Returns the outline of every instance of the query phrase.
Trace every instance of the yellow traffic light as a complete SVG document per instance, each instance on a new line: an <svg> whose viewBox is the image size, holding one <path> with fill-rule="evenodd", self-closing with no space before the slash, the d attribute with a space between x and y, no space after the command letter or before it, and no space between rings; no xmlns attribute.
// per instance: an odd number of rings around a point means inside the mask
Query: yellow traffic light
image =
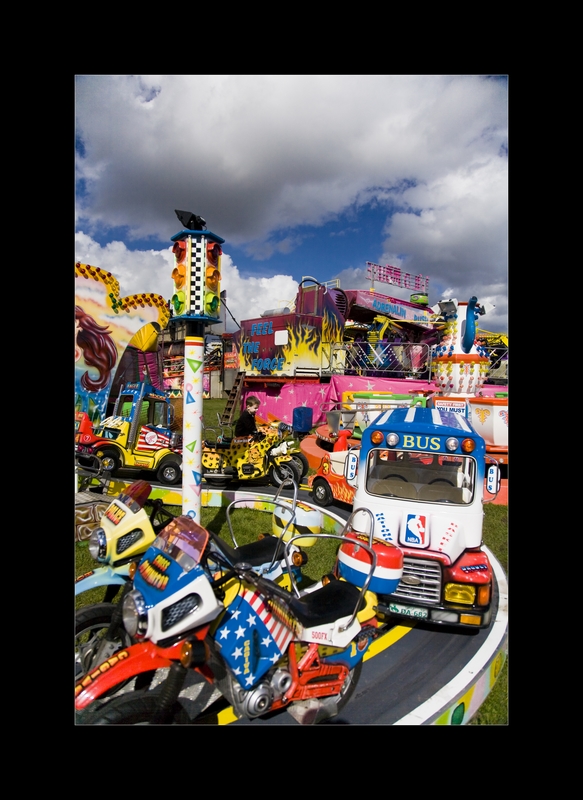
<svg viewBox="0 0 583 800"><path fill-rule="evenodd" d="M175 264L172 273L172 279L174 283L174 291L171 302L177 316L187 313L190 307L190 261L191 243L190 236L183 240L179 240L175 242L172 249L175 257Z"/></svg>
<svg viewBox="0 0 583 800"><path fill-rule="evenodd" d="M220 244L209 239L206 244L205 282L204 289L204 315L218 320L220 313L220 282L221 278L220 267L220 263L222 252Z"/></svg>

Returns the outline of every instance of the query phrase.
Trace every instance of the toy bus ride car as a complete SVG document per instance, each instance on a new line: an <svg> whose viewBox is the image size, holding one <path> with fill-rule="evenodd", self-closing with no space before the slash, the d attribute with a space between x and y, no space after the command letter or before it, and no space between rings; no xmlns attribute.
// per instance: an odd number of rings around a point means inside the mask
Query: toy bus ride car
<svg viewBox="0 0 583 800"><path fill-rule="evenodd" d="M490 624L493 586L493 571L487 554L482 545L483 503L494 500L500 483L499 467L493 458L486 455L485 443L464 416L434 408L392 409L382 414L363 431L353 507L370 509L374 517L375 536L400 547L404 554L403 575L395 591L389 595L380 595L377 610L380 615L408 617L438 625L484 628ZM365 534L370 532L370 516L362 511L354 515L353 528ZM486 460L492 462L485 482Z"/></svg>

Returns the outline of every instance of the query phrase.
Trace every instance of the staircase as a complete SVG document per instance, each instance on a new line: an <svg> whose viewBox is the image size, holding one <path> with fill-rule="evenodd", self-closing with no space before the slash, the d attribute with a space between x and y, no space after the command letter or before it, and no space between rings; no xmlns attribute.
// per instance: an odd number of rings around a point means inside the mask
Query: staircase
<svg viewBox="0 0 583 800"><path fill-rule="evenodd" d="M230 391L224 410L220 419L221 425L232 425L233 418L238 408L245 375L245 371L239 371L236 377L233 385Z"/></svg>

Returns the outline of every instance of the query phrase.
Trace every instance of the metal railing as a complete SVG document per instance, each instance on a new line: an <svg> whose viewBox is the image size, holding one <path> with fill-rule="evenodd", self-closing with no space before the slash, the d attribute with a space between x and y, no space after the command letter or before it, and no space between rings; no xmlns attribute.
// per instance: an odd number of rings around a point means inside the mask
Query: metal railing
<svg viewBox="0 0 583 800"><path fill-rule="evenodd" d="M375 343L365 342L356 342L331 345L329 360L329 374L336 374L385 377L410 377L429 378L431 373L431 347L425 344L398 344L381 340Z"/></svg>
<svg viewBox="0 0 583 800"><path fill-rule="evenodd" d="M381 340L375 343L359 341L341 344L332 344L327 348L323 347L322 370L324 374L352 375L378 377L404 378L409 377L430 380L432 373L432 347L426 344L396 343ZM490 365L485 382L507 384L508 347L488 347L483 348L490 357Z"/></svg>

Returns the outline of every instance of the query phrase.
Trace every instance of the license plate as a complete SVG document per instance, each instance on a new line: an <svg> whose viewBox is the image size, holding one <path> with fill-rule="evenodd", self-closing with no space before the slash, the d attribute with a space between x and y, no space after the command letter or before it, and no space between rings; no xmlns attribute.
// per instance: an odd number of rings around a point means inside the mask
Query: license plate
<svg viewBox="0 0 583 800"><path fill-rule="evenodd" d="M423 608L417 608L394 603L389 603L389 610L394 613L419 619L428 619L428 610Z"/></svg>

